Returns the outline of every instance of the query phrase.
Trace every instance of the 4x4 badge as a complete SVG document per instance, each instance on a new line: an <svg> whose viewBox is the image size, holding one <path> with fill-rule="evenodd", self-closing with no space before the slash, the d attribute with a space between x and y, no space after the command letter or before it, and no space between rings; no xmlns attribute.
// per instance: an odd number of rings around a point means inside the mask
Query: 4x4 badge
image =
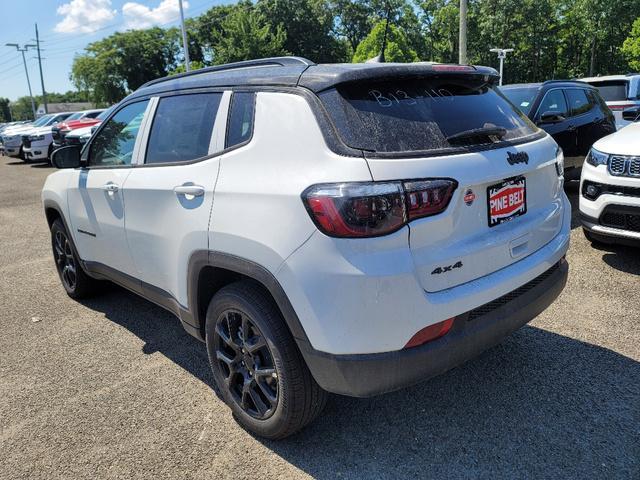
<svg viewBox="0 0 640 480"><path fill-rule="evenodd" d="M440 267L436 267L431 273L431 275L435 275L450 272L454 269L462 268L464 264L460 261L459 261L454 264Z"/></svg>
<svg viewBox="0 0 640 480"><path fill-rule="evenodd" d="M523 163L528 164L529 160L529 156L528 156L527 152L522 151L522 152L513 153L511 152L507 152L507 160L510 165L514 165L519 163Z"/></svg>

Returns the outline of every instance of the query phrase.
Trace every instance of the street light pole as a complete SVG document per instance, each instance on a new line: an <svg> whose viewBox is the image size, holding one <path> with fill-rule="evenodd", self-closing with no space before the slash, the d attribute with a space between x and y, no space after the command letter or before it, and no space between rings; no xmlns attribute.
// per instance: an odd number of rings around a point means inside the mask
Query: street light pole
<svg viewBox="0 0 640 480"><path fill-rule="evenodd" d="M502 86L503 82L503 66L505 58L507 53L512 52L515 50L513 49L506 49L494 48L489 50L492 52L497 53L499 61L499 75L500 73L499 85Z"/></svg>
<svg viewBox="0 0 640 480"><path fill-rule="evenodd" d="M6 46L11 46L16 47L17 51L21 52L25 71L26 76L28 85L29 92L34 120L35 120L36 116L36 110L34 100L32 93L28 71L26 63L25 52L30 48L35 48L36 46L31 44L27 44L20 48L19 44L11 43L7 43Z"/></svg>
<svg viewBox="0 0 640 480"><path fill-rule="evenodd" d="M459 64L467 64L467 0L460 0L459 23Z"/></svg>
<svg viewBox="0 0 640 480"><path fill-rule="evenodd" d="M185 66L186 72L190 72L190 63L188 47L186 29L184 20L183 5L182 0L179 0L179 4L181 23L182 36L183 42L183 46L185 58Z"/></svg>

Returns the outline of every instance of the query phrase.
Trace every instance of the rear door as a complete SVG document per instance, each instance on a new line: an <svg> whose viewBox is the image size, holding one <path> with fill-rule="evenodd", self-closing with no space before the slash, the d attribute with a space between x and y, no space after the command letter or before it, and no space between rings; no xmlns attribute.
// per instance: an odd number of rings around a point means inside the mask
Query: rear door
<svg viewBox="0 0 640 480"><path fill-rule="evenodd" d="M595 107L588 97L586 89L576 88L567 88L565 92L571 115L571 123L576 133L576 147L574 152L570 155L565 155L566 159L566 166L580 167L593 142L591 140L593 133L593 124L596 120Z"/></svg>
<svg viewBox="0 0 640 480"><path fill-rule="evenodd" d="M151 298L158 295L175 299L183 306L188 305L186 286L187 272L190 257L195 251L208 249L208 227L219 166L219 155L221 151L230 93L216 92L199 92L165 96L153 99L155 113L146 130L139 164L128 177L124 187L124 198L126 214L126 233L139 279Z"/></svg>
<svg viewBox="0 0 640 480"><path fill-rule="evenodd" d="M385 81L338 87L337 91L319 94L324 103L342 107L333 111L334 121L346 144L363 149L374 180L450 178L459 182L449 205L442 213L410 222L410 247L422 287L429 292L441 291L479 278L508 266L534 252L552 240L561 229L563 217L561 188L556 168L556 145L482 79L444 75L433 79ZM418 198L417 202L429 203L431 198Z"/></svg>

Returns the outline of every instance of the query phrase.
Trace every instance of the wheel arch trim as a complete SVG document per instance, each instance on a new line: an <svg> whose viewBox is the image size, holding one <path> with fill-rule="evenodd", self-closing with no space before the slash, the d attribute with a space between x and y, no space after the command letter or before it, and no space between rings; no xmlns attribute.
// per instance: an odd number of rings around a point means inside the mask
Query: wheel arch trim
<svg viewBox="0 0 640 480"><path fill-rule="evenodd" d="M190 319L182 318L185 322L190 323L200 331L204 331L204 325L206 320L200 312L198 306L198 297L200 273L207 267L219 268L233 272L255 281L267 290L273 298L283 317L293 337L300 347L301 342L308 345L309 341L297 315L284 290L273 274L264 267L250 260L235 255L217 251L200 250L193 253L190 258L188 268L188 284L187 288L189 304Z"/></svg>

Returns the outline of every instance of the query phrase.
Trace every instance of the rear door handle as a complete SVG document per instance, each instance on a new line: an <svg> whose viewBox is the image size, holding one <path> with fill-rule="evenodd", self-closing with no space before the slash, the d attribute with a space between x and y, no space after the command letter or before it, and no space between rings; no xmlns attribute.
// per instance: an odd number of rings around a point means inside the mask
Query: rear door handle
<svg viewBox="0 0 640 480"><path fill-rule="evenodd" d="M114 193L118 191L119 190L119 186L114 183L110 182L102 186L102 189L110 193Z"/></svg>
<svg viewBox="0 0 640 480"><path fill-rule="evenodd" d="M196 197L204 195L205 191L204 186L194 185L182 185L174 187L174 192L179 195L190 195Z"/></svg>

